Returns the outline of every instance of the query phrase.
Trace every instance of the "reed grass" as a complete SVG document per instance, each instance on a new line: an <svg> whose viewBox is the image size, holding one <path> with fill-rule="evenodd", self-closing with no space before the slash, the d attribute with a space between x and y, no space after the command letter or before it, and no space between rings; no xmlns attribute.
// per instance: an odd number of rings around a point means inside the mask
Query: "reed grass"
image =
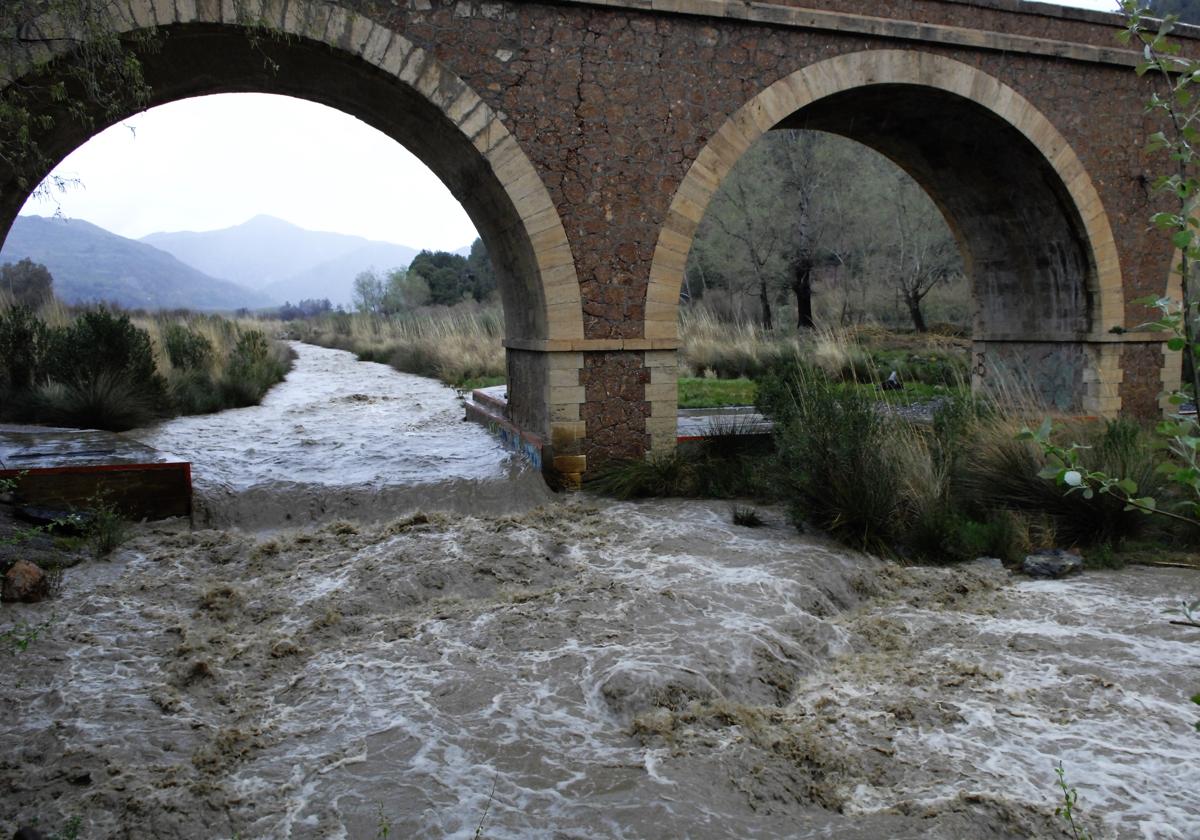
<svg viewBox="0 0 1200 840"><path fill-rule="evenodd" d="M361 359L386 363L403 372L437 379L456 387L463 387L472 381L485 380L494 381L506 374L503 316L499 309L461 305L449 308L429 308L398 316L387 317L362 313L334 313L324 318L290 324L292 335L303 341L353 352Z"/></svg>
<svg viewBox="0 0 1200 840"><path fill-rule="evenodd" d="M0 293L0 345L17 342L0 362L0 412L8 418L67 426L123 430L143 425L165 415L204 413L258 403L269 388L284 378L291 364L290 350L281 342L269 338L262 323L187 312L126 313L101 307L70 307L53 298L32 312L15 307L11 297Z"/></svg>

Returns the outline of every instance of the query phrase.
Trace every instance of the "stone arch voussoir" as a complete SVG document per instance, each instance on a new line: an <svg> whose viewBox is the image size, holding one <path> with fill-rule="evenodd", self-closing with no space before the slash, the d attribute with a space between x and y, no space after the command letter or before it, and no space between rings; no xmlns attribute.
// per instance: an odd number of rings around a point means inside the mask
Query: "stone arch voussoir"
<svg viewBox="0 0 1200 840"><path fill-rule="evenodd" d="M415 90L452 122L478 151L501 184L530 243L539 276L533 280L543 299L536 302L546 312L538 334L519 337L527 342L583 339L582 309L573 256L562 221L538 173L499 115L465 82L434 57L399 34L353 11L314 0L134 0L110 5L113 28L118 34L157 27L197 24L261 27L284 35L320 43L355 56ZM21 67L13 69L12 79L20 78L67 51L66 45L56 51L40 45L26 55ZM47 34L63 30L61 23L50 13L37 22L38 30Z"/></svg>
<svg viewBox="0 0 1200 840"><path fill-rule="evenodd" d="M1092 303L1092 332L1097 337L1110 326L1125 324L1125 305L1121 269L1111 225L1094 184L1070 144L1042 113L1012 88L972 66L941 56L914 50L874 50L843 55L810 65L776 81L733 113L700 151L674 196L658 238L652 260L647 297L647 337L676 337L677 310L687 257L694 236L712 196L751 143L805 107L829 96L869 86L891 84L932 88L968 99L1016 129L1037 149L1057 175L1078 212L1094 268L1086 283ZM1096 413L1111 414L1120 409L1118 347L1097 346L1082 407Z"/></svg>

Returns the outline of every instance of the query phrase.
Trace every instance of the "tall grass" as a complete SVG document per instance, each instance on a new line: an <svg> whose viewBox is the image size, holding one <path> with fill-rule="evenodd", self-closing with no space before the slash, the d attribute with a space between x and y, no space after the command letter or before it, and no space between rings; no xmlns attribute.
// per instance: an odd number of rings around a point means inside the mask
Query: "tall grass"
<svg viewBox="0 0 1200 840"><path fill-rule="evenodd" d="M880 327L863 326L802 331L780 328L768 331L751 322L723 320L701 306L680 310L680 368L694 376L759 379L774 368L799 358L807 367L820 371L833 380L848 382L872 382L885 378L895 370L902 381L953 387L962 383L967 374L968 342L961 337L932 334L912 335L894 333Z"/></svg>
<svg viewBox="0 0 1200 840"><path fill-rule="evenodd" d="M285 344L267 337L278 332L278 324L247 319L230 319L215 315L185 312L139 315L133 322L150 335L157 370L165 378L174 410L182 414L199 414L258 404L270 388L284 378L291 366L291 353Z"/></svg>
<svg viewBox="0 0 1200 840"><path fill-rule="evenodd" d="M720 378L755 378L784 358L792 356L801 350L800 336L765 331L753 323L745 321L732 322L720 319L706 309L685 309L680 312L680 329L681 345L679 366L698 378L710 373Z"/></svg>
<svg viewBox="0 0 1200 840"><path fill-rule="evenodd" d="M361 359L386 363L400 371L438 379L448 384L459 386L471 380L504 376L506 368L503 343L504 329L502 314L499 309L462 305L449 308L428 308L399 316L387 317L362 313L333 313L326 317L304 322L293 322L291 329L296 338L308 342L353 352Z"/></svg>
<svg viewBox="0 0 1200 840"><path fill-rule="evenodd" d="M184 312L131 315L103 307L69 307L53 298L35 312L0 297L0 417L67 426L122 430L143 425L165 415L202 413L258 403L269 388L283 378L290 366L290 352L285 344L269 339L258 323Z"/></svg>
<svg viewBox="0 0 1200 840"><path fill-rule="evenodd" d="M961 560L985 554L1012 561L1034 548L1107 545L1146 535L1156 525L1138 511L1128 511L1114 496L1071 494L1039 474L1047 464L1042 452L1016 434L1044 411L1030 395L1021 401L1011 392L999 400L955 396L939 412L932 427L886 418L869 394L837 387L824 373L798 366L762 385L760 393L778 425L778 458L794 520L799 524L811 524L852 545L873 551L939 560ZM1155 466L1162 460L1146 430L1128 420L1065 424L1060 432L1064 440L1082 440L1091 445L1084 452L1085 466L1136 480L1142 492L1166 499L1169 491Z"/></svg>

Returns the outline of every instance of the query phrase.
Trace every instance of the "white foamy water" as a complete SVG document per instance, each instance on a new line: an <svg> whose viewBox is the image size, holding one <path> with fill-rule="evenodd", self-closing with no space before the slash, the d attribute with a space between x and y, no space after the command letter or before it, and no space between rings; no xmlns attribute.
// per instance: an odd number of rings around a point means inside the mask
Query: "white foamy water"
<svg viewBox="0 0 1200 840"><path fill-rule="evenodd" d="M298 358L285 381L270 390L261 405L207 415L177 418L126 435L191 463L200 522L222 526L269 527L328 520L342 516L377 519L425 506L483 511L517 510L545 496L541 479L507 451L479 425L465 422L463 405L455 391L433 380L401 373L383 364L357 361L353 354L291 341Z"/></svg>
<svg viewBox="0 0 1200 840"><path fill-rule="evenodd" d="M0 777L12 792L0 810L0 829L34 813L83 817L88 837L357 838L474 837L481 820L488 838L971 837L1056 837L1054 764L1061 760L1080 793L1080 814L1101 838L1191 838L1200 833L1195 775L1200 747L1186 700L1197 679L1191 639L1162 620L1170 594L1196 582L1189 571L1140 569L1092 575L1066 583L1009 583L1006 574L980 569L902 569L798 536L781 521L761 531L731 526L725 505L681 502L618 504L566 501L517 516L455 519L435 515L362 529L345 523L257 538L219 532L147 532L109 564L87 565L70 578L50 635L14 658L0 700L10 712L0 743Z"/></svg>

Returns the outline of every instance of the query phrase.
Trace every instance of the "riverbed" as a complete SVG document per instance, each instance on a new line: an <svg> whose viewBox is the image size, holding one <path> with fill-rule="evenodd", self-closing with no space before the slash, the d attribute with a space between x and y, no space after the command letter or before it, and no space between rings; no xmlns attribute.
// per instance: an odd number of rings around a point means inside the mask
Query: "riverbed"
<svg viewBox="0 0 1200 840"><path fill-rule="evenodd" d="M24 652L0 651L5 677L0 683L0 835L33 820L55 832L77 818L80 838L871 838L1017 838L1065 836L1054 769L1059 762L1078 793L1078 818L1098 837L1186 840L1200 836L1200 739L1187 697L1200 688L1196 631L1170 626L1164 612L1200 584L1195 571L1138 567L1057 582L1024 580L987 564L905 569L796 532L771 510L764 528L735 527L726 504L686 501L615 503L597 498L504 492L527 478L488 437L470 443L492 461L438 473L506 509L384 507L395 446L350 459L368 465L356 482L331 482L360 468L290 473L284 455L261 443L249 413L233 426L263 462L256 477L217 469L197 486L217 495L219 528L172 523L145 526L109 560L70 570L60 599L40 605L4 605L0 629L19 619L46 629ZM365 363L343 371L340 390L306 405L363 408L395 382ZM295 485L353 500L343 509L303 508L300 526L256 510L262 496L277 494L271 510L286 511ZM374 422L341 421L324 446L367 452L348 430L398 423L381 410ZM446 435L463 434L447 392ZM360 367L383 382L374 388L347 380ZM295 394L266 409L282 416ZM174 444L203 435L194 426Z"/></svg>

